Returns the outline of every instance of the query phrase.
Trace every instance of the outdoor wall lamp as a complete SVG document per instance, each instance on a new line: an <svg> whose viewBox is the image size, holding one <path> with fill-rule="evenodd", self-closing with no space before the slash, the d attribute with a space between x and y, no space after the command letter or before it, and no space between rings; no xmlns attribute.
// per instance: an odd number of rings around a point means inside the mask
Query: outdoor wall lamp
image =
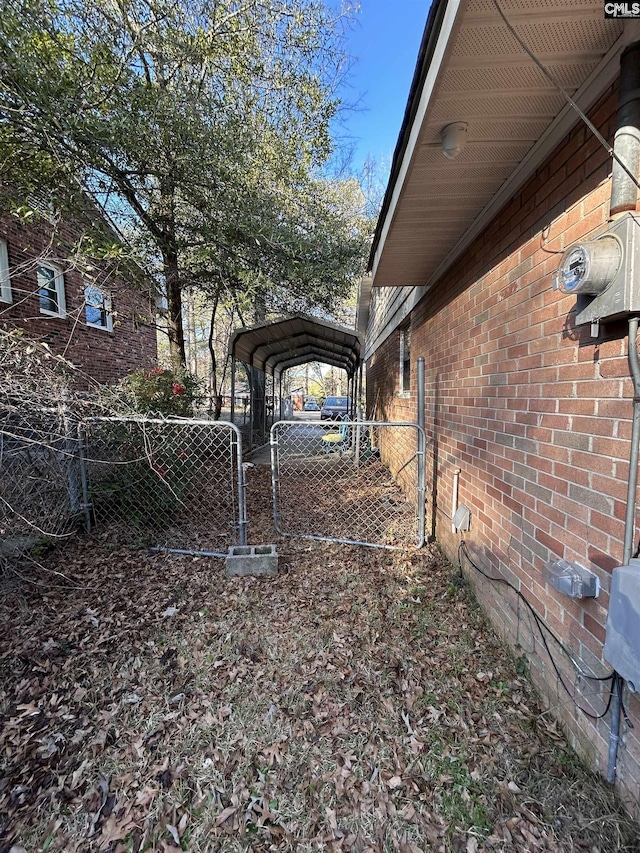
<svg viewBox="0 0 640 853"><path fill-rule="evenodd" d="M442 129L440 137L442 150L445 156L450 159L454 159L465 147L467 140L468 123L464 122L455 122L447 125Z"/></svg>

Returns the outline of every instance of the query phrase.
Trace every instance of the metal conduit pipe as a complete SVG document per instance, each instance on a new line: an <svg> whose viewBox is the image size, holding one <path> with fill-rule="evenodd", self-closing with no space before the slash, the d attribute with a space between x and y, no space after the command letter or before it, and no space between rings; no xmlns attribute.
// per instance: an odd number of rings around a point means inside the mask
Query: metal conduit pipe
<svg viewBox="0 0 640 853"><path fill-rule="evenodd" d="M417 360L417 414L418 436L418 521L420 533L420 547L424 547L425 541L424 533L426 513L425 497L426 475L426 439L425 435L426 417L425 409L426 401L425 360L421 355Z"/></svg>
<svg viewBox="0 0 640 853"><path fill-rule="evenodd" d="M639 317L629 317L628 356L631 377L633 382L633 414L627 492L625 524L622 565L628 565L633 553L635 530L636 500L638 477L638 466L640 458L640 361L637 341ZM621 706L621 685L619 681L620 676L616 674L612 686L611 719L609 742L607 781L612 784L615 782L619 741Z"/></svg>
<svg viewBox="0 0 640 853"><path fill-rule="evenodd" d="M636 179L640 172L640 41L636 41L624 50L620 62L619 100L617 114L617 128L614 139L614 152ZM639 188L614 158L612 174L612 185L610 207L610 216L636 209Z"/></svg>
<svg viewBox="0 0 640 853"><path fill-rule="evenodd" d="M621 57L617 119L617 128L614 140L614 151L635 178L640 174L640 41L635 41L626 48ZM635 530L636 500L640 443L640 370L637 339L639 323L638 317L630 317L629 322L628 349L629 368L634 388L632 429L623 550L623 565L627 565L632 556ZM610 209L611 216L636 208L639 188L614 158L613 164ZM611 785L615 782L619 742L621 707L622 703L622 687L619 674L615 673L612 686L611 719L609 741L607 780Z"/></svg>
<svg viewBox="0 0 640 853"><path fill-rule="evenodd" d="M456 534L457 530L453 520L458 507L459 481L461 471L460 467L453 470L452 489L451 516L451 532Z"/></svg>

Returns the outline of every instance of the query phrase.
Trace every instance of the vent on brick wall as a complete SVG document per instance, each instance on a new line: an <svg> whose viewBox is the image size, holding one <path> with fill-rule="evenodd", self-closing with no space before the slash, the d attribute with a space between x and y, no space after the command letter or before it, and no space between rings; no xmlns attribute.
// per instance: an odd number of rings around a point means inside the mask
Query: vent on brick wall
<svg viewBox="0 0 640 853"><path fill-rule="evenodd" d="M455 527L457 531L468 531L470 528L471 513L469 508L465 504L460 504L453 516L452 521L453 526Z"/></svg>
<svg viewBox="0 0 640 853"><path fill-rule="evenodd" d="M51 194L43 190L27 195L27 205L45 219L50 222L54 222L56 215L55 206Z"/></svg>

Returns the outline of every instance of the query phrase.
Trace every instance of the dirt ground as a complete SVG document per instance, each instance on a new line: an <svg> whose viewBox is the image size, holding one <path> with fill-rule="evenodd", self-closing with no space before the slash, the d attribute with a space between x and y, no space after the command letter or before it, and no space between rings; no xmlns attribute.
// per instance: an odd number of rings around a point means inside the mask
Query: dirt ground
<svg viewBox="0 0 640 853"><path fill-rule="evenodd" d="M490 630L464 581L435 548L392 552L273 537L266 468L250 470L250 541L278 544L281 574L275 579L225 579L221 560L161 554L115 544L106 535L78 541L32 565L7 570L2 579L0 668L1 673L0 853L182 851L337 851L419 853L423 851L628 851L640 849L638 827L625 816L608 785L581 767L551 718L541 710L527 677Z"/></svg>

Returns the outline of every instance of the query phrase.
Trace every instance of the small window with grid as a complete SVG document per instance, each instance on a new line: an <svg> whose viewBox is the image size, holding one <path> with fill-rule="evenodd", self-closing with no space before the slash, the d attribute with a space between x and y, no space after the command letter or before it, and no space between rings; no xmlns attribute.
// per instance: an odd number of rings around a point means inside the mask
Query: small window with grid
<svg viewBox="0 0 640 853"><path fill-rule="evenodd" d="M64 275L61 267L51 262L43 262L38 265L37 272L38 293L40 313L61 318L66 317L66 308L64 286Z"/></svg>
<svg viewBox="0 0 640 853"><path fill-rule="evenodd" d="M103 329L110 332L113 330L113 323L110 296L104 293L101 289L94 285L87 285L84 289L86 325L94 328Z"/></svg>

